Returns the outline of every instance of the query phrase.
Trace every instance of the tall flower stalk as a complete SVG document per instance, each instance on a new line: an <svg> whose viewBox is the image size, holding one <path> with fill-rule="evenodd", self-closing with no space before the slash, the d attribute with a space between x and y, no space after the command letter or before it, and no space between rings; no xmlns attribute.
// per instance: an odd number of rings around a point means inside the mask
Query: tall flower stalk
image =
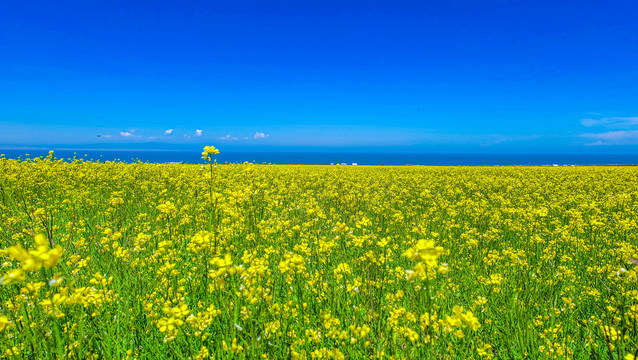
<svg viewBox="0 0 638 360"><path fill-rule="evenodd" d="M213 163L216 167L217 163L215 157L220 151L213 146L205 146L201 157L209 162L210 179L209 177L209 195L211 206L213 203ZM209 227L212 226L212 213L211 216L211 223Z"/></svg>

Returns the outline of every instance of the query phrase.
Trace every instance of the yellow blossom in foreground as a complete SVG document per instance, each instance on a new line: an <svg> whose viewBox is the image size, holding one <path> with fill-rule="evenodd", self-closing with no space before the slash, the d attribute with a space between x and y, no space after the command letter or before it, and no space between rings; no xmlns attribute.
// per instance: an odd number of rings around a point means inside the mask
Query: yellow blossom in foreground
<svg viewBox="0 0 638 360"><path fill-rule="evenodd" d="M11 323L9 318L8 317L4 315L0 315L0 331L4 330L7 326Z"/></svg>
<svg viewBox="0 0 638 360"><path fill-rule="evenodd" d="M0 285L9 285L13 283L24 281L26 279L26 275L22 269L13 269L15 270L11 270L1 277L0 278Z"/></svg>

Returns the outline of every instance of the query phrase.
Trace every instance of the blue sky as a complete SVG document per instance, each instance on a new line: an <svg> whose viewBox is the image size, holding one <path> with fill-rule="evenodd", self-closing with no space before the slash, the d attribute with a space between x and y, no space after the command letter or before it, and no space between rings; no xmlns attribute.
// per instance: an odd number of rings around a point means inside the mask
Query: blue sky
<svg viewBox="0 0 638 360"><path fill-rule="evenodd" d="M638 29L635 25L636 3L608 1L496 1L354 2L213 2L105 1L15 1L4 4L0 16L0 148L36 147L190 149L209 143L228 150L285 150L332 149L427 152L527 152L638 153Z"/></svg>

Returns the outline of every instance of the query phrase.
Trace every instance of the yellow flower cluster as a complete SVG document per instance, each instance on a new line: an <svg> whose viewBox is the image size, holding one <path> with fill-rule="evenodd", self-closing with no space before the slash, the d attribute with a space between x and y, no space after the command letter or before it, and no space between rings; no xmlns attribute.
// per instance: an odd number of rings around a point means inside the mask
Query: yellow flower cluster
<svg viewBox="0 0 638 360"><path fill-rule="evenodd" d="M215 278L223 276L227 274L234 275L237 269L231 265L233 265L232 259L230 254L226 254L223 259L219 257L216 257L210 260L210 264L217 268L213 270L209 270L209 277Z"/></svg>
<svg viewBox="0 0 638 360"><path fill-rule="evenodd" d="M0 251L0 255L4 255L19 262L18 268L11 270L0 278L0 285L8 285L17 282L24 281L26 278L25 271L33 272L39 270L43 267L49 269L57 265L64 251L62 247L58 246L50 248L48 239L43 234L39 234L34 237L35 246L28 250L24 249L20 244L14 245Z"/></svg>
<svg viewBox="0 0 638 360"><path fill-rule="evenodd" d="M202 159L204 159L210 161L211 159L211 155L214 156L219 154L219 150L217 149L213 146L206 146L205 145L204 150L201 154L202 154Z"/></svg>
<svg viewBox="0 0 638 360"><path fill-rule="evenodd" d="M167 201L162 203L156 207L162 214L167 214L169 215L177 212L177 209L175 205L169 201Z"/></svg>
<svg viewBox="0 0 638 360"><path fill-rule="evenodd" d="M454 328L458 328L467 327L474 331L476 331L480 328L480 324L478 320L471 311L464 312L463 306L455 305L452 310L453 314L452 316L446 316L444 322L444 326L443 331L448 332L452 332ZM459 329L455 334L458 337L463 337L463 332Z"/></svg>
<svg viewBox="0 0 638 360"><path fill-rule="evenodd" d="M178 332L178 328L184 324L184 320L189 314L188 304L182 303L177 306L173 307L166 306L161 310L166 316L158 319L157 324L159 331L166 334L163 341L168 342L172 340L177 336Z"/></svg>
<svg viewBox="0 0 638 360"><path fill-rule="evenodd" d="M437 267L438 263L438 258L446 252L441 246L435 246L435 240L430 240L420 239L415 246L411 247L403 253L403 256L417 262L413 270L406 270L406 276L408 280L413 280L417 278L424 279L432 278L438 272L445 275L448 271L448 267L446 263Z"/></svg>
<svg viewBox="0 0 638 360"><path fill-rule="evenodd" d="M285 253L284 256L284 260L280 262L278 267L280 272L283 274L292 273L303 273L305 270L305 265L303 257L300 255L292 253Z"/></svg>

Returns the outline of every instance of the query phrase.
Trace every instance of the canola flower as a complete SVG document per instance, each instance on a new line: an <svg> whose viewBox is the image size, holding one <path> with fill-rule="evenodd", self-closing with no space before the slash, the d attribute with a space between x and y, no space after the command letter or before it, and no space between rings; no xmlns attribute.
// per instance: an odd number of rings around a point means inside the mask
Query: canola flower
<svg viewBox="0 0 638 360"><path fill-rule="evenodd" d="M209 161L211 160L211 155L213 156L218 155L220 151L213 146L206 146L205 145L204 150L202 153L202 158Z"/></svg>
<svg viewBox="0 0 638 360"><path fill-rule="evenodd" d="M634 167L512 168L285 166L242 164L213 165L218 149L207 146L202 154L211 171L202 171L200 166L89 161L83 158L59 159L54 155L18 161L0 158L0 358L151 359L490 359L513 358L548 359L634 359L638 353L638 285L634 258L638 257L638 186Z"/></svg>

